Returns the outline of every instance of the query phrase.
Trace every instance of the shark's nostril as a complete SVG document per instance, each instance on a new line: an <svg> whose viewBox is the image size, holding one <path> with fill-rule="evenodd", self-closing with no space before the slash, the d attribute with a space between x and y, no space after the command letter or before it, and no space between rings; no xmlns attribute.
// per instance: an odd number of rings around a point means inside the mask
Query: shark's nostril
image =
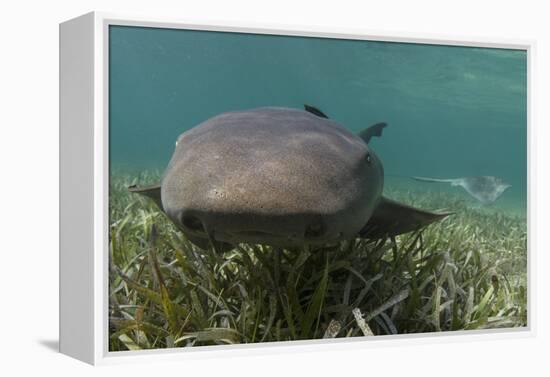
<svg viewBox="0 0 550 377"><path fill-rule="evenodd" d="M190 230L198 232L205 232L204 227L201 220L198 218L194 216L188 215L182 215L181 221L184 227L188 228Z"/></svg>
<svg viewBox="0 0 550 377"><path fill-rule="evenodd" d="M322 222L316 222L307 226L306 231L305 229L304 237L307 239L316 238L321 236L324 234L325 230Z"/></svg>

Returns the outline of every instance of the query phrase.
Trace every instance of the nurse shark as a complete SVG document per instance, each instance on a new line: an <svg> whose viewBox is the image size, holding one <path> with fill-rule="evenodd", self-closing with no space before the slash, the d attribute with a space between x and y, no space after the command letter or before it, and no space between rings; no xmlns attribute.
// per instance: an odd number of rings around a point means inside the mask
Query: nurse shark
<svg viewBox="0 0 550 377"><path fill-rule="evenodd" d="M368 144L372 137L381 135L387 123L377 123L356 135L314 107L306 105L305 110L279 107L265 107L242 111L227 112L213 117L181 134L177 140L175 150L159 184L145 187L131 186L129 191L150 197L192 243L203 249L213 246L217 250L228 250L240 243L264 244L281 247L328 244L356 238L379 239L417 230L448 216L450 212L424 210L391 200L382 195L384 179L383 164Z"/></svg>

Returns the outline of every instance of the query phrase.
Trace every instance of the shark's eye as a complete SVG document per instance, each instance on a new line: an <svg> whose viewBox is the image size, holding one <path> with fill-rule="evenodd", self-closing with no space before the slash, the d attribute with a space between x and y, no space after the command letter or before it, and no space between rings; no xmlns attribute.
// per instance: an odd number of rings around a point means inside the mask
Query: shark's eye
<svg viewBox="0 0 550 377"><path fill-rule="evenodd" d="M367 163L370 164L372 160L371 155L371 154L367 152L366 159Z"/></svg>

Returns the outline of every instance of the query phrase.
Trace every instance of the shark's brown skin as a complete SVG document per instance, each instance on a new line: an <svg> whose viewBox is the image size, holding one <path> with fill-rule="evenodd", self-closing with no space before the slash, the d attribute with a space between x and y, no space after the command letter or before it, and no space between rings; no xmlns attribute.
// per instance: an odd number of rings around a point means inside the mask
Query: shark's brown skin
<svg viewBox="0 0 550 377"><path fill-rule="evenodd" d="M363 132L364 139L352 133L314 108L309 107L308 111L285 108L265 108L225 113L214 117L185 132L178 138L175 151L159 185L145 188L133 187L129 190L151 197L174 223L198 246L204 248L211 244L226 248L238 243L256 243L287 247L307 245L320 245L358 237L380 238L412 231L444 217L449 213L426 212L383 198L383 168L381 162L366 143L373 135L379 136L384 125L377 124L375 132Z"/></svg>

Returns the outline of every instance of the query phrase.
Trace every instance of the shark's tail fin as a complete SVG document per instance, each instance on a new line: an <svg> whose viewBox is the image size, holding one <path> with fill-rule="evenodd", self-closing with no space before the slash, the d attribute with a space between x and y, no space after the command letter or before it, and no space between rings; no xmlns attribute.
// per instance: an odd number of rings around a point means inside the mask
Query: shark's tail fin
<svg viewBox="0 0 550 377"><path fill-rule="evenodd" d="M458 182L457 181L456 179L441 179L425 177L421 177L413 176L412 179L419 181L428 182L445 183L449 183L454 185Z"/></svg>

